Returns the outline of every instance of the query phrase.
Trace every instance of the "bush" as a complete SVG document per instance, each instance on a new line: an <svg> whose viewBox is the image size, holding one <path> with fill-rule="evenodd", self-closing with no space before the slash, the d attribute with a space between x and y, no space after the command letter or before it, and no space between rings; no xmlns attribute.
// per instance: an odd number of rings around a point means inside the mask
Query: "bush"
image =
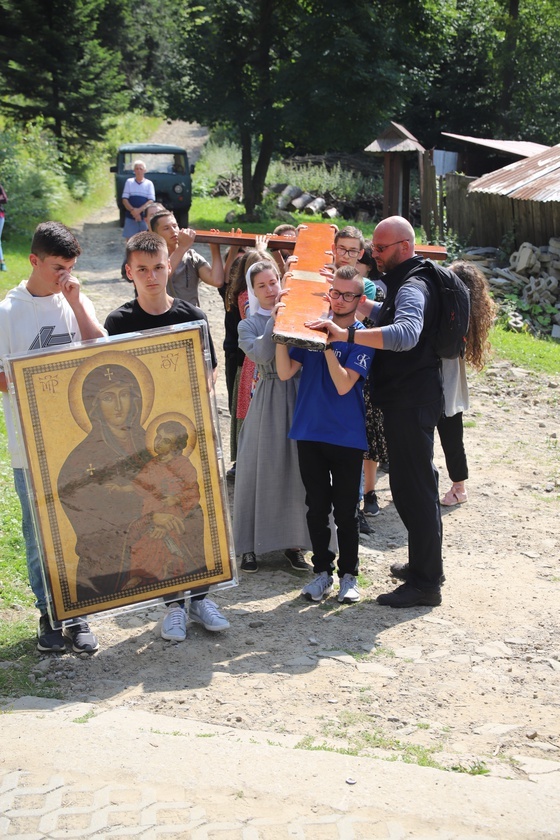
<svg viewBox="0 0 560 840"><path fill-rule="evenodd" d="M216 141L214 137L203 146L202 155L196 165L196 176L193 180L193 195L201 197L209 197L217 181L222 178L228 179L233 176L241 176L241 148L232 142L227 140Z"/></svg>
<svg viewBox="0 0 560 840"><path fill-rule="evenodd" d="M323 195L328 193L340 200L352 201L361 197L370 198L374 195L383 194L383 182L381 177L368 177L350 170L343 169L339 163L332 167L328 167L324 164L291 165L289 162L273 161L269 168L267 179L268 184L279 183L285 183L295 186L311 194Z"/></svg>
<svg viewBox="0 0 560 840"><path fill-rule="evenodd" d="M70 195L65 178L65 172L56 143L49 133L44 133L39 122L29 125L24 129L12 127L4 129L0 134L0 170L3 184L8 196L7 218L9 222L5 228L6 239L15 234L29 235L38 223L54 216L63 203L68 201Z"/></svg>

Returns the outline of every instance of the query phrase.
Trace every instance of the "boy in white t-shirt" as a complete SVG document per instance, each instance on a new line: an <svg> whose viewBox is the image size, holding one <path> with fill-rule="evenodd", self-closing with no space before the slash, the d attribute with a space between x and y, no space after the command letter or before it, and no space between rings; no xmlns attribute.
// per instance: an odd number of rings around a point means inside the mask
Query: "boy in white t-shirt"
<svg viewBox="0 0 560 840"><path fill-rule="evenodd" d="M97 639L84 619L64 629L51 626L47 611L47 604L25 472L27 468L24 456L17 444L5 372L4 357L10 354L31 352L35 350L105 336L105 332L97 320L92 303L81 293L79 281L71 274L81 251L80 245L69 229L57 222L44 222L37 227L33 237L29 259L32 267L30 277L9 292L0 304L0 389L3 393L3 402L15 485L22 508L22 529L25 541L29 581L36 598L36 605L40 612L37 647L42 652L58 652L65 649L65 638L69 639L75 652L93 653L98 647Z"/></svg>

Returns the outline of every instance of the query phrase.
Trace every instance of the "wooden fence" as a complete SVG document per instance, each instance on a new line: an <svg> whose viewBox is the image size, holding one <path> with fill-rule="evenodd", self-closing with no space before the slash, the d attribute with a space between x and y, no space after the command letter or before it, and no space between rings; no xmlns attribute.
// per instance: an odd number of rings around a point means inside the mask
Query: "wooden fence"
<svg viewBox="0 0 560 840"><path fill-rule="evenodd" d="M516 249L524 242L530 242L535 245L546 245L551 237L560 235L560 202L547 202L513 199L505 195L477 192L467 193L468 184L475 179L454 173L446 175L446 194L447 228L456 234L461 242L474 246L500 246L504 237L513 236L513 244Z"/></svg>

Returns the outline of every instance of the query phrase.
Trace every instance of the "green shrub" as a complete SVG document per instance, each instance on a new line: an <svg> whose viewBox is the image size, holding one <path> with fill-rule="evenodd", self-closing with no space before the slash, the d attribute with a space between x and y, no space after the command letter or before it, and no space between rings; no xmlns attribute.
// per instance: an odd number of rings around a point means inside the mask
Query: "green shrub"
<svg viewBox="0 0 560 840"><path fill-rule="evenodd" d="M40 122L28 125L25 129L11 127L5 128L0 134L0 170L4 187L8 195L7 221L5 232L7 241L14 234L29 234L39 222L52 217L63 203L69 199L69 192L65 179L65 172L55 140L42 131Z"/></svg>
<svg viewBox="0 0 560 840"><path fill-rule="evenodd" d="M193 182L193 196L208 197L219 178L230 178L234 176L241 176L241 148L232 142L227 140L216 141L213 137L204 146L200 157L196 165L196 173Z"/></svg>
<svg viewBox="0 0 560 840"><path fill-rule="evenodd" d="M292 185L312 194L323 194L327 192L342 200L351 200L361 197L370 198L383 192L383 183L382 178L374 177L367 177L350 170L343 169L338 162L334 167L329 168L324 164L315 165L311 164L300 166L280 161L273 161L268 169L267 184L284 183Z"/></svg>

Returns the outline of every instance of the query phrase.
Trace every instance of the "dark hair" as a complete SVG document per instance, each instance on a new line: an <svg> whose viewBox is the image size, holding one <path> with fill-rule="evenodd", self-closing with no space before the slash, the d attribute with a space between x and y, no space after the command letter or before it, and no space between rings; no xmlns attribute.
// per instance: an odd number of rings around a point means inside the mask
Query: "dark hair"
<svg viewBox="0 0 560 840"><path fill-rule="evenodd" d="M356 261L361 264L367 266L368 270L367 275L367 279L375 279L379 277L379 273L376 262L373 255L371 242L365 242L364 251L361 257Z"/></svg>
<svg viewBox="0 0 560 840"><path fill-rule="evenodd" d="M365 242L363 234L361 230L356 227L352 226L348 226L340 230L336 234L334 240L336 245L340 239L345 238L350 238L359 240L361 250L365 247Z"/></svg>
<svg viewBox="0 0 560 840"><path fill-rule="evenodd" d="M74 234L64 225L58 222L49 221L39 224L35 230L32 241L31 248L31 253L42 259L48 256L54 256L66 259L71 259L77 257L81 254L81 248Z"/></svg>
<svg viewBox="0 0 560 840"><path fill-rule="evenodd" d="M174 213L168 210L164 210L157 213L151 218L150 223L151 228L153 232L156 232L160 222L163 218L171 216L174 217Z"/></svg>
<svg viewBox="0 0 560 840"><path fill-rule="evenodd" d="M362 256L358 260L358 262L367 266L370 268L376 264L372 253L372 247L370 243L366 243L364 247L364 252Z"/></svg>
<svg viewBox="0 0 560 840"><path fill-rule="evenodd" d="M340 279L346 281L354 281L358 283L360 287L361 294L364 294L364 281L362 277L355 267L348 265L346 265L339 268L335 271L333 280L338 277Z"/></svg>
<svg viewBox="0 0 560 840"><path fill-rule="evenodd" d="M238 298L240 294L246 290L246 273L249 267L255 263L266 259L267 255L254 247L246 251L238 262L236 262L232 268L231 279L226 292L226 309L229 311L238 306Z"/></svg>
<svg viewBox="0 0 560 840"><path fill-rule="evenodd" d="M293 233L297 235L297 229L294 225L290 224L281 224L276 226L273 231L273 235L279 235L277 236L285 235L288 233Z"/></svg>
<svg viewBox="0 0 560 840"><path fill-rule="evenodd" d="M130 264L130 257L133 253L140 252L148 254L156 254L163 250L167 255L167 245L164 239L157 234L150 231L143 231L132 236L126 243L126 263Z"/></svg>

